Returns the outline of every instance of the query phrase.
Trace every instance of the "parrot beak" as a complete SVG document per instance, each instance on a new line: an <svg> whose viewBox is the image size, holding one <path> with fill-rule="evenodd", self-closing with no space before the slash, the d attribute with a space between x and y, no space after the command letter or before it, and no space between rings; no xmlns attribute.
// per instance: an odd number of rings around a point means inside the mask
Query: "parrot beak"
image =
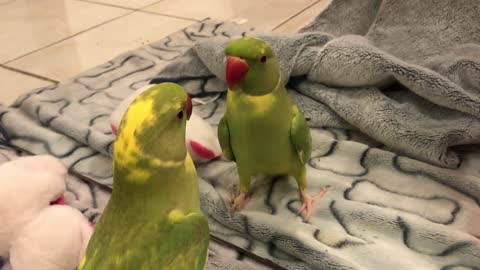
<svg viewBox="0 0 480 270"><path fill-rule="evenodd" d="M187 120L189 120L191 116L193 107L191 99L187 93L187 106L186 110L187 116Z"/></svg>
<svg viewBox="0 0 480 270"><path fill-rule="evenodd" d="M226 78L228 86L230 89L244 78L245 75L248 71L249 67L246 61L245 60L238 57L231 56L227 56L226 73Z"/></svg>

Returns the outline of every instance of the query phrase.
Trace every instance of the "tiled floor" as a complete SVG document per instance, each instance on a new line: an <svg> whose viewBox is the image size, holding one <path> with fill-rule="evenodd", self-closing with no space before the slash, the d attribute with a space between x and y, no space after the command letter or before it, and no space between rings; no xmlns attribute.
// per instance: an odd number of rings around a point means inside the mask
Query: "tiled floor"
<svg viewBox="0 0 480 270"><path fill-rule="evenodd" d="M69 78L80 72L106 61L125 51L130 50L159 39L190 24L207 17L225 20L242 18L247 19L249 24L262 31L294 32L314 18L327 4L330 0L245 0L241 1L229 0L0 0L0 75L0 104L10 104L19 95L34 88L40 87Z"/></svg>

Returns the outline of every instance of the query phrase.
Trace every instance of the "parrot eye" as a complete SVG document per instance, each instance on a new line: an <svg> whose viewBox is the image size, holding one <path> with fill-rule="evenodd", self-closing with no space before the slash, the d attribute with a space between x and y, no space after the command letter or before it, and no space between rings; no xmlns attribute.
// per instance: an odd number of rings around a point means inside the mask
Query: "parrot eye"
<svg viewBox="0 0 480 270"><path fill-rule="evenodd" d="M261 57L260 60L261 63L265 63L267 61L267 57L265 55Z"/></svg>
<svg viewBox="0 0 480 270"><path fill-rule="evenodd" d="M178 120L183 119L183 111L181 111L177 113L177 119L180 119Z"/></svg>

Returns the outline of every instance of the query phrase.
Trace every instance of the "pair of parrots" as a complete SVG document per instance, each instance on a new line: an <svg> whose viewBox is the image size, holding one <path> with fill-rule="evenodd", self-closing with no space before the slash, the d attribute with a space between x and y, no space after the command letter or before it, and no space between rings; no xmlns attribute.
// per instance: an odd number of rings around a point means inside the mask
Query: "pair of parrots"
<svg viewBox="0 0 480 270"><path fill-rule="evenodd" d="M185 145L185 127L192 110L191 100L179 85L172 83L163 83L152 87L138 96L128 109L122 120L114 149L114 185L111 198L95 230L78 270L108 270L205 269L209 239L208 220L202 215L199 205L199 192L196 171ZM288 94L283 84L277 60L271 48L262 40L248 37L232 41L226 48L226 78L228 85L227 110L218 127L218 137L225 157L237 163L240 180L240 194L232 199L232 211L240 210L247 202L251 177L257 173L294 176L298 184L302 203L299 213L303 213L307 221L313 210L313 201L325 194L324 188L313 198L306 193L306 165L311 153L311 135L303 114Z"/></svg>

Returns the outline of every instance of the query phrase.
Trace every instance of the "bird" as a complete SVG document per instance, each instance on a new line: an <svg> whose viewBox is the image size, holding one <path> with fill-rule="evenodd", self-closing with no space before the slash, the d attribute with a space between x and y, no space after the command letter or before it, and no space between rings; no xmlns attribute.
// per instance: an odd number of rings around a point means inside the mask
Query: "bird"
<svg viewBox="0 0 480 270"><path fill-rule="evenodd" d="M302 204L297 214L303 215L304 221L308 221L313 212L313 203L325 195L328 187L323 187L316 195L310 196L307 192L306 164L310 157L312 149L312 142L310 130L302 112L287 92L281 74L278 61L272 48L264 41L258 38L244 37L231 41L225 48L226 61L227 101L227 109L219 124L218 135L223 154L225 158L236 162L239 178L239 194L232 197L232 212L241 210L248 201L251 178L258 174L293 176L298 184L300 200Z"/></svg>
<svg viewBox="0 0 480 270"><path fill-rule="evenodd" d="M114 179L112 195L93 233L85 254L80 263L78 270L90 270L173 269L198 270L205 269L207 261L209 240L209 230L207 218L201 213L198 180L194 165L185 145L185 136L186 122L192 114L192 102L182 87L177 84L167 82L153 86L139 95L129 107L120 124L113 154Z"/></svg>

